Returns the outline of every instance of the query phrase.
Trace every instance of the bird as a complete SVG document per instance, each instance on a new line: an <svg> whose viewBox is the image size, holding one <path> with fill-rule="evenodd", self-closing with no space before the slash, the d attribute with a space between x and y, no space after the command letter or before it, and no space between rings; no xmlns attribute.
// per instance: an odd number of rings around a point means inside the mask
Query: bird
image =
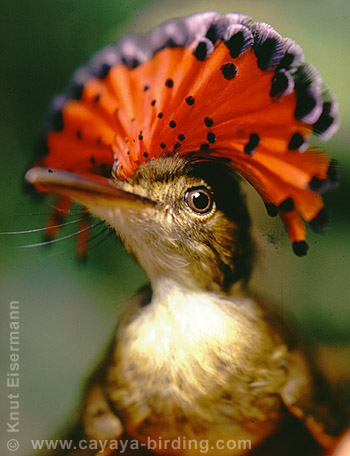
<svg viewBox="0 0 350 456"><path fill-rule="evenodd" d="M290 39L281 37L271 26L239 13L220 14L212 11L169 20L145 35L130 34L95 54L89 64L75 72L66 92L54 98L38 149L40 156L24 178L39 192L55 194L58 198L47 228L46 236L54 238L69 206L76 202L113 229L147 274L150 283L128 302L107 352L86 385L81 408L74 433L76 441L109 441L108 448L101 454L117 454L124 435L140 443L141 450L161 454L194 455L204 453L198 442L206 442L209 455L240 455L263 447L285 422L300 422L320 450L331 451L348 427L348 417L314 369L300 345L267 300L248 289L257 251L251 233L251 220L242 186L243 179L253 186L262 199L270 217L280 215L297 256L304 256L307 252L305 220L315 232L323 232L329 224L321 193L335 186L339 178L339 166L322 151L308 144L313 134L327 141L338 128L337 100L323 85L316 68L306 63L300 46ZM75 455L95 453L90 448L58 453ZM78 253L84 256L87 243L78 244ZM232 442L246 442L233 448ZM86 227L79 232L86 236Z"/></svg>

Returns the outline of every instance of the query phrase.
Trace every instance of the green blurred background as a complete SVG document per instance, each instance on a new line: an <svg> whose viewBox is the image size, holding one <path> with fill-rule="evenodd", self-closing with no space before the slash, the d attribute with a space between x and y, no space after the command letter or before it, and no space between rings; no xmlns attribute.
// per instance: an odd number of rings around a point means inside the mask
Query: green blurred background
<svg viewBox="0 0 350 456"><path fill-rule="evenodd" d="M32 150L48 104L53 94L63 90L73 70L86 62L94 51L115 40L125 31L146 31L161 21L176 16L213 9L222 12L239 11L250 15L256 20L269 22L281 35L292 37L302 46L307 60L318 68L326 84L336 95L339 101L342 123L339 131L324 148L342 163L344 180L337 190L325 197L332 221L332 231L324 236L309 234L310 253L303 259L295 258L279 222L269 220L254 192L250 197L256 221L255 231L260 243L260 258L253 281L254 288L274 301L278 311L291 321L300 333L318 346L350 346L349 285L350 281L349 234L349 180L350 156L348 151L350 111L349 73L350 5L349 0L237 1L190 1L101 0L1 1L1 69L0 73L1 103L0 133L2 165L0 169L1 215L0 231L20 230L43 227L46 215L18 217L13 215L48 211L48 200L36 201L22 191L23 174L31 162ZM5 378L9 368L9 301L20 301L20 382L20 436L6 434L6 427L2 425L2 446L11 437L19 438L20 448L16 454L22 455L30 453L29 439L46 438L57 430L77 402L82 379L108 340L123 302L147 280L143 272L125 252L120 242L111 237L91 251L87 265L78 265L74 256L74 239L59 243L50 248L16 249L19 245L42 241L40 234L22 236L0 236L1 344L2 349L1 366L2 378L0 403L5 423L8 419L9 409ZM0 454L12 454L3 447Z"/></svg>

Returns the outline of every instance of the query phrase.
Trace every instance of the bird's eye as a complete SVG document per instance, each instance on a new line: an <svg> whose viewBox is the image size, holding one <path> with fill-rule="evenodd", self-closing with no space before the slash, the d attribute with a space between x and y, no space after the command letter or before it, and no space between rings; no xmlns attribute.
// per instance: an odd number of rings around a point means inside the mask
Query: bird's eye
<svg viewBox="0 0 350 456"><path fill-rule="evenodd" d="M191 210L199 214L203 214L207 213L212 209L213 203L213 199L211 194L207 188L202 186L200 187L194 187L185 192L185 201Z"/></svg>

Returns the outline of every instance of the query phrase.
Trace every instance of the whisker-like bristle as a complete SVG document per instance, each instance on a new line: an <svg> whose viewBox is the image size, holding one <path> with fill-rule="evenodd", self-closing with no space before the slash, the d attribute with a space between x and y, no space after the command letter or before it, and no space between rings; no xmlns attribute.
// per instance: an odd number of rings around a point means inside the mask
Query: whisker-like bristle
<svg viewBox="0 0 350 456"><path fill-rule="evenodd" d="M44 228L39 228L27 230L15 231L4 232L0 232L0 235L6 235L21 234L25 234L43 231L45 231L49 228L46 227L42 227ZM61 228L61 227L81 222L82 220L86 220L90 218L92 216L88 216L75 220L66 222L49 227L52 228Z"/></svg>
<svg viewBox="0 0 350 456"><path fill-rule="evenodd" d="M81 238L83 239L80 243L78 237L78 243L76 247L77 259L82 262L85 262L87 258L88 254L88 250L90 250L90 245L89 247L90 242L98 237L110 228L107 226L98 233L91 237L87 236ZM105 238L104 237L101 241L96 243L95 246L100 244Z"/></svg>
<svg viewBox="0 0 350 456"><path fill-rule="evenodd" d="M95 224L87 227L74 233L69 234L60 238L48 240L49 241L44 241L39 243L23 245L24 246L17 246L17 248L29 248L47 245L67 239L78 235L83 232L87 231L96 227L105 222L101 220Z"/></svg>
<svg viewBox="0 0 350 456"><path fill-rule="evenodd" d="M114 234L115 232L112 230L107 226L105 226L102 230L94 235L94 236L90 237L88 241L84 241L83 243L79 244L80 246L89 242L97 238L107 231L108 231L107 235L105 236L93 245L89 247L89 251L99 245ZM52 253L42 258L41 257L41 261L50 258L54 257L58 255L61 255L65 253L74 251L77 247L72 247L65 249L58 252Z"/></svg>
<svg viewBox="0 0 350 456"><path fill-rule="evenodd" d="M87 209L83 207L75 208L71 208L66 210L61 208L54 205L51 205L52 209L54 209L56 212L64 214L69 214L67 215L73 214L88 213L88 211Z"/></svg>
<svg viewBox="0 0 350 456"><path fill-rule="evenodd" d="M90 251L98 246L102 243L107 239L115 235L115 231L109 227L107 226L97 234L91 237L88 242L89 242L95 239L107 231L108 231L106 235L107 236L105 236L97 242L91 246L89 246L89 251Z"/></svg>
<svg viewBox="0 0 350 456"><path fill-rule="evenodd" d="M51 205L52 208L59 213L63 214L72 215L77 215L85 213L88 213L88 210L84 208L71 209L67 210L61 210L53 205ZM33 216L50 215L52 214L52 210L48 211L40 212L33 213L23 214L11 214L8 216L13 217L22 217Z"/></svg>

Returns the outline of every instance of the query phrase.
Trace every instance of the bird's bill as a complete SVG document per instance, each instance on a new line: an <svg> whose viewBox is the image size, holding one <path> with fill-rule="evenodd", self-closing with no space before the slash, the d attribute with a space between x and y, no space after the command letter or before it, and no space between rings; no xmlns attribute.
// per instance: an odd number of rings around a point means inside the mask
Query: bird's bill
<svg viewBox="0 0 350 456"><path fill-rule="evenodd" d="M104 211L119 207L130 208L137 211L142 211L147 206L153 206L154 204L150 199L119 189L113 179L96 175L91 173L82 175L71 172L41 167L34 167L25 174L25 180L29 183L35 186L37 190L48 193L52 193L68 197L72 200L86 207L91 211L100 213Z"/></svg>

